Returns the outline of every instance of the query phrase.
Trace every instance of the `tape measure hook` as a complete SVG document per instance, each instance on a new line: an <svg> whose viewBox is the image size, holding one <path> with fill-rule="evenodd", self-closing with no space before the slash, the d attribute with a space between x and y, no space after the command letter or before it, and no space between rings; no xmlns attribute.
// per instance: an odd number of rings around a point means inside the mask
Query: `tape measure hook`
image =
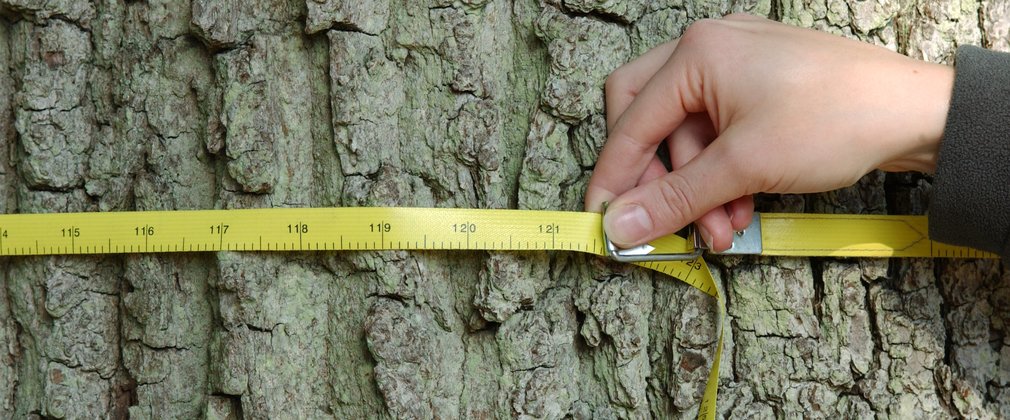
<svg viewBox="0 0 1010 420"><path fill-rule="evenodd" d="M608 237L606 232L601 223L601 227L602 235L608 257L619 262L646 262L669 261L692 261L701 257L703 253L707 248L700 240L700 236L696 234L693 224L688 226L689 232L688 236L693 243L693 250L689 252L679 253L652 253L655 248L648 244L644 244L636 247L624 249L618 248ZM603 203L603 212L606 213L607 203Z"/></svg>
<svg viewBox="0 0 1010 420"><path fill-rule="evenodd" d="M610 258L616 261L623 262L644 262L667 261L692 261L701 257L705 249L696 246L691 252L677 253L651 253L655 248L647 244L632 248L626 249L620 249L611 241L606 237L606 233L603 234L607 254Z"/></svg>

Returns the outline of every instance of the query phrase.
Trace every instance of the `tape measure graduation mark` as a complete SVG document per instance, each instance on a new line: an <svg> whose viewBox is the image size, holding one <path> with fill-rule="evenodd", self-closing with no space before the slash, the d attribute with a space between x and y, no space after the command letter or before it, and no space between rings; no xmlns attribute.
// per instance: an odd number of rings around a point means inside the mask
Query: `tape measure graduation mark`
<svg viewBox="0 0 1010 420"><path fill-rule="evenodd" d="M458 250L544 250L575 251L605 256L606 250L599 213L547 211L413 208L284 208L272 209L165 211L0 215L0 256L222 251ZM781 214L763 214L755 218L750 235L758 247L734 246L737 254L757 250L760 255L880 257L996 257L986 252L936 243L928 239L926 217ZM635 264L673 276L716 298L719 313L716 351L697 417L714 419L723 337L724 301L706 263L699 258L688 261L648 261ZM650 242L648 253L688 253L692 247L684 238L672 235Z"/></svg>

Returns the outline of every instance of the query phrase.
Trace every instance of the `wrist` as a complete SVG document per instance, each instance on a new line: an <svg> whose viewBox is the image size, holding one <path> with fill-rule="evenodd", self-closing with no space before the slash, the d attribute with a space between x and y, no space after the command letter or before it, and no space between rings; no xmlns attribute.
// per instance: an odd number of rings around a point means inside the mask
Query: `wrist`
<svg viewBox="0 0 1010 420"><path fill-rule="evenodd" d="M903 110L903 116L892 139L898 139L889 146L890 153L885 153L889 158L877 167L886 171L915 171L932 174L935 170L940 143L943 137L953 89L954 77L954 68L944 65L915 61L901 72L906 76L900 85L901 92L896 94L893 104Z"/></svg>

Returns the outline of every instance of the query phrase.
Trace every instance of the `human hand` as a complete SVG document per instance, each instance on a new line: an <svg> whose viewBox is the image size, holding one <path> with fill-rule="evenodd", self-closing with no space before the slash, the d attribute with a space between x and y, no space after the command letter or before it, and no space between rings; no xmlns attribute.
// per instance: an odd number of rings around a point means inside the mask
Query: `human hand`
<svg viewBox="0 0 1010 420"><path fill-rule="evenodd" d="M875 168L890 171L933 171L952 91L954 73L951 67L918 61L876 46L747 15L731 15L719 20L702 20L691 25L680 39L663 44L616 70L606 82L608 138L589 184L585 204L588 211L600 211L603 202L610 202L603 222L609 238L620 247L634 246L671 233L696 220L701 236L714 251L730 248L733 232L749 225L753 211L752 194L760 192L789 193L821 192L850 185ZM663 141L669 149L673 171L669 173L654 153Z"/></svg>

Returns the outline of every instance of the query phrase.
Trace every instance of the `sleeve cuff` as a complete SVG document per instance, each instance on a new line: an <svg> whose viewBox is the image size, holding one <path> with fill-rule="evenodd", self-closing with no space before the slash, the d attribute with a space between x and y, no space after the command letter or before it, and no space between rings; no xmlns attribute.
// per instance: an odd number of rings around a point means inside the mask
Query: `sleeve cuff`
<svg viewBox="0 0 1010 420"><path fill-rule="evenodd" d="M929 211L929 233L931 238L946 243L971 247L997 253L1006 258L1010 257L1010 249L1007 242L1010 231L1010 54L991 51L971 46L963 46L957 49L954 88L943 137L940 146Z"/></svg>

